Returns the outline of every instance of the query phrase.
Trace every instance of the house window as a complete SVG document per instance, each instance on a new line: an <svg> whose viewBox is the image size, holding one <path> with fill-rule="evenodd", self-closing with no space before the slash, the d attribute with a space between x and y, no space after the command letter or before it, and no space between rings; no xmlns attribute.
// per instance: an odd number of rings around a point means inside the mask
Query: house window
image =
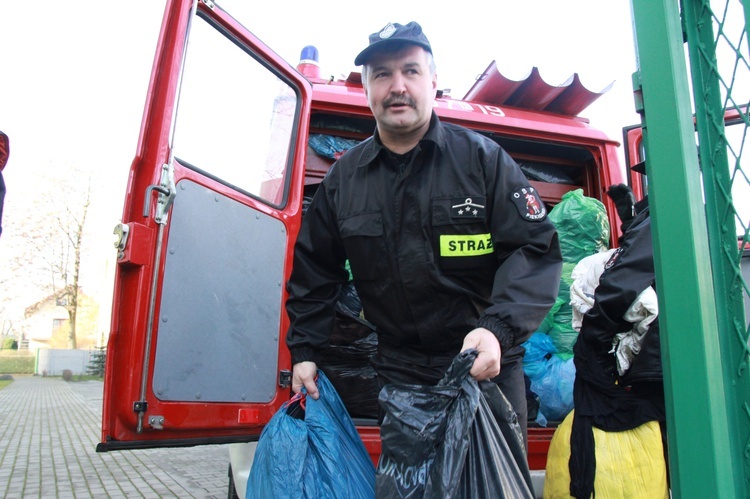
<svg viewBox="0 0 750 499"><path fill-rule="evenodd" d="M53 329L58 329L64 326L64 325L67 320L65 319L53 319Z"/></svg>

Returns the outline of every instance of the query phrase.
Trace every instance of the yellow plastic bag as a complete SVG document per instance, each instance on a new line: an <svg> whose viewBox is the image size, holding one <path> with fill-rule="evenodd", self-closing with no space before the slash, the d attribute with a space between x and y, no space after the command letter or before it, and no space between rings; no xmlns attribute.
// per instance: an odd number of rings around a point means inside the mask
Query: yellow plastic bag
<svg viewBox="0 0 750 499"><path fill-rule="evenodd" d="M596 458L596 470L594 488L597 499L668 499L667 470L664 455L660 428L658 422L652 421L629 431L617 432L606 432L593 427ZM546 474L543 495L543 499L570 499L570 478L568 465L570 454L570 436L574 412L570 412L558 427L551 441L547 459Z"/></svg>

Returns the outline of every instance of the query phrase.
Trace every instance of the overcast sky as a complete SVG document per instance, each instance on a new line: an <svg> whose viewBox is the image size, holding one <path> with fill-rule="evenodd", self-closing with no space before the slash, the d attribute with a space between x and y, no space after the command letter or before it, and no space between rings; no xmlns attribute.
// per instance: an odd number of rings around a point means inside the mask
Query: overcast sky
<svg viewBox="0 0 750 499"><path fill-rule="evenodd" d="M165 4L163 0L140 2L116 2L109 0L80 0L74 3L51 0L0 0L0 128L10 136L11 156L4 175L8 186L4 219L18 215L28 197L55 194L42 180L52 172L72 166L91 172L99 195L91 219L89 244L112 253L112 228L119 222L127 174L136 146L157 38ZM260 3L248 0L218 0L222 6L290 63L297 64L302 47L314 44L320 51L321 75L344 75L355 69L352 59L366 45L368 35L390 22L418 21L431 41L438 68L438 87L451 89L451 96L461 98L491 61L496 59L499 70L510 79L523 79L535 65L547 84L561 85L576 71L587 88L597 92L614 82L612 89L581 114L619 142L622 127L639 122L633 105L631 75L636 69L629 0L508 0L448 2L389 0L360 4L340 0L312 2L293 1ZM0 244L0 255L7 254L7 240L13 236L4 231Z"/></svg>

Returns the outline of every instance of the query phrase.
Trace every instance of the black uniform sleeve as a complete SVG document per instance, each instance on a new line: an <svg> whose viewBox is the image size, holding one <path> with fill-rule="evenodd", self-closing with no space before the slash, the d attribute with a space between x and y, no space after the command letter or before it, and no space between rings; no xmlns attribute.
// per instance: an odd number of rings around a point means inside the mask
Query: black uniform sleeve
<svg viewBox="0 0 750 499"><path fill-rule="evenodd" d="M610 260L600 278L599 284L595 291L595 300L592 308L584 315L580 333L580 337L598 351L609 350L612 345L612 339L617 333L631 330L633 325L622 317L641 292L654 284L655 275L650 218L647 210L637 215L624 237L620 247Z"/></svg>
<svg viewBox="0 0 750 499"><path fill-rule="evenodd" d="M562 267L562 259L557 232L553 223L547 219L546 210L540 198L528 189L530 185L518 166L506 152L500 149L495 159L486 169L487 186L493 190L490 225L499 267L495 275L490 305L479 319L478 326L487 328L497 335L503 352L526 341L538 327L554 303L557 297ZM525 193L535 195L539 208L546 211L542 215L526 212L526 202L519 198Z"/></svg>
<svg viewBox="0 0 750 499"><path fill-rule="evenodd" d="M315 351L327 345L333 328L335 313L335 307L341 285L346 281L348 274L345 268L345 255L339 234L336 218L330 206L324 182L317 191L303 219L301 229L295 245L292 272L287 284L288 298L286 302L286 309L290 319L290 327L287 332L286 343L290 351L293 363L313 360Z"/></svg>

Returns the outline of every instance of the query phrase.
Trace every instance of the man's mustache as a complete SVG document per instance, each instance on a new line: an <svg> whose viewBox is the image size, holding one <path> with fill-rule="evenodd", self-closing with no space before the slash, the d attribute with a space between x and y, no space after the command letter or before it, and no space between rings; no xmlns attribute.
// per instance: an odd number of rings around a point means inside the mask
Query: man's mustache
<svg viewBox="0 0 750 499"><path fill-rule="evenodd" d="M384 100L383 105L385 107L390 107L396 105L406 105L410 107L415 108L416 104L414 100L407 96L394 96L388 98Z"/></svg>

